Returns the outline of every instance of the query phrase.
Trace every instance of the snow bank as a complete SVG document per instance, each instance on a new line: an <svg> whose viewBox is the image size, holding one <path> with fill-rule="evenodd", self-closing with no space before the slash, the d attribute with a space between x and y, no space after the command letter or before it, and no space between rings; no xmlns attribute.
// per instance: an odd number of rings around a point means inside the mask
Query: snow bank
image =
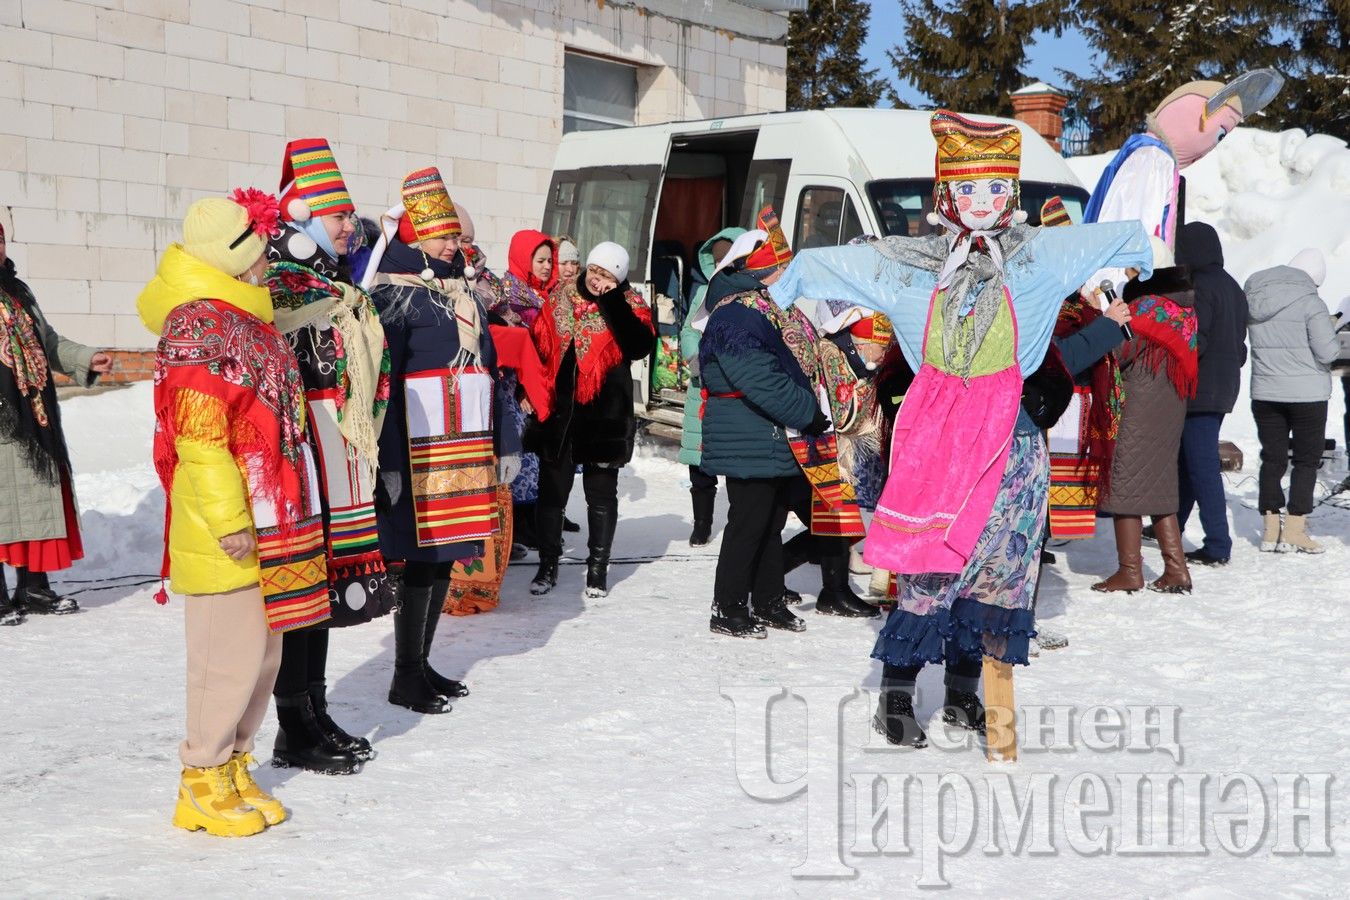
<svg viewBox="0 0 1350 900"><path fill-rule="evenodd" d="M1333 312L1350 293L1350 151L1343 140L1320 134L1309 135L1298 129L1275 133L1253 128L1239 128L1224 140L1214 152L1187 170L1187 220L1208 222L1217 229L1224 245L1226 267L1240 283L1260 269L1287 263L1298 252L1308 247L1318 247L1327 257L1328 273L1320 294ZM1069 159L1069 163L1083 184L1091 189L1113 153Z"/></svg>

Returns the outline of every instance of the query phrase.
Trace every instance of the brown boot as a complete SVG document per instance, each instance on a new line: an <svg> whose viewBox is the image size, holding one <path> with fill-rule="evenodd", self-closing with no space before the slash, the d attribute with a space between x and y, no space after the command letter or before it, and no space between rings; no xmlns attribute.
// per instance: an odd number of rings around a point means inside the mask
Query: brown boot
<svg viewBox="0 0 1350 900"><path fill-rule="evenodd" d="M1114 521L1115 538L1118 557L1118 571L1104 581L1092 585L1093 591L1106 592L1126 591L1131 593L1140 590L1145 586L1142 565L1142 518L1138 516L1115 516Z"/></svg>
<svg viewBox="0 0 1350 900"><path fill-rule="evenodd" d="M1164 563L1164 571L1162 576L1150 585L1151 590L1167 593L1191 593L1192 583L1184 554L1181 532L1177 516L1174 514L1161 517L1153 517L1153 524Z"/></svg>

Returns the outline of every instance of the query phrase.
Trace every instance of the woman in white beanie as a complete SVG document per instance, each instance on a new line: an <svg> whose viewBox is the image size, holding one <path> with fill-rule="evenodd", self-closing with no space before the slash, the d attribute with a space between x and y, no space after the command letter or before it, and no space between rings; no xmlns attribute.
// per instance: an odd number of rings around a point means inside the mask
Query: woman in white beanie
<svg viewBox="0 0 1350 900"><path fill-rule="evenodd" d="M531 329L556 397L548 417L532 420L526 430L526 448L540 455L541 465L537 519L540 563L530 591L540 596L556 587L563 528L563 516L578 464L582 466L588 516L587 596L602 597L608 593L607 569L618 516L617 483L619 469L631 459L636 429L630 363L650 356L656 339L649 307L627 282L629 254L614 242L602 242L591 251L582 275L553 293Z"/></svg>
<svg viewBox="0 0 1350 900"><path fill-rule="evenodd" d="M1324 258L1319 250L1307 249L1295 256L1288 266L1278 266L1255 273L1246 281L1251 367L1250 397L1261 450L1259 505L1263 518L1262 551L1321 553L1323 548L1306 533L1306 518L1314 507L1314 484L1323 449L1331 386L1330 368L1340 350L1331 317L1317 290L1326 273ZM1286 508L1282 480L1289 467L1291 451L1293 468ZM1288 510L1282 523L1281 510Z"/></svg>
<svg viewBox="0 0 1350 900"><path fill-rule="evenodd" d="M174 592L183 595L187 651L187 737L179 747L183 770L173 822L178 827L224 836L249 836L288 817L283 805L256 786L249 773L255 734L266 713L281 656L281 634L327 620L330 610L321 510L315 487L318 475L307 443L304 387L294 351L273 323L273 303L264 282L266 241L280 228L276 198L254 190L194 202L184 219L182 244L171 244L137 303L142 322L159 338L156 357L154 462L168 499L167 545L163 570Z"/></svg>

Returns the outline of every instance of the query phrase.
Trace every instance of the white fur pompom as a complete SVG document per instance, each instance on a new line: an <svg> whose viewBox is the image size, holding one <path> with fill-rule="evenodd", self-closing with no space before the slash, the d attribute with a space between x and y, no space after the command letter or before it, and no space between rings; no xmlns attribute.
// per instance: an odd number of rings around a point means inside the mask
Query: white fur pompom
<svg viewBox="0 0 1350 900"><path fill-rule="evenodd" d="M308 204L302 198L296 197L287 202L286 212L289 219L293 221L302 222L308 221L311 216L312 212Z"/></svg>
<svg viewBox="0 0 1350 900"><path fill-rule="evenodd" d="M430 281L434 279L435 275L434 271L429 266L420 272L420 277L425 281Z"/></svg>
<svg viewBox="0 0 1350 900"><path fill-rule="evenodd" d="M287 251L295 260L302 261L311 259L317 252L317 244L307 235L297 231L292 231L286 242Z"/></svg>
<svg viewBox="0 0 1350 900"><path fill-rule="evenodd" d="M471 280L475 278L477 274L476 268L470 265L466 265L464 269L464 277Z"/></svg>
<svg viewBox="0 0 1350 900"><path fill-rule="evenodd" d="M930 226L939 226L941 221L936 212L929 212L926 216L926 220Z"/></svg>
<svg viewBox="0 0 1350 900"><path fill-rule="evenodd" d="M1015 224L1024 224L1028 218L1027 211L1020 209L1014 211L1012 218L1012 222Z"/></svg>

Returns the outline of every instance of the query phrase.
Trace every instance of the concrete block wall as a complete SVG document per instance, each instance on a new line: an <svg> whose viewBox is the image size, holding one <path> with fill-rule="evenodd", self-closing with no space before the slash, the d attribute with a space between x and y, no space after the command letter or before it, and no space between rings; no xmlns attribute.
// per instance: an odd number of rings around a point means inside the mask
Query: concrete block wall
<svg viewBox="0 0 1350 900"><path fill-rule="evenodd" d="M284 145L290 137L325 136L332 144L360 213L374 216L396 202L402 175L423 165L438 164L456 200L469 208L492 266L505 270L505 248L513 231L538 225L561 128L564 52L573 49L638 64L638 124L781 110L785 102L785 47L720 31L718 4L709 4L706 23L679 22L635 5L572 0L0 0L0 211L12 231L8 250L59 332L88 344L134 351L154 345L135 313L135 300L165 246L178 239L181 217L192 200L248 184L276 191Z"/></svg>

